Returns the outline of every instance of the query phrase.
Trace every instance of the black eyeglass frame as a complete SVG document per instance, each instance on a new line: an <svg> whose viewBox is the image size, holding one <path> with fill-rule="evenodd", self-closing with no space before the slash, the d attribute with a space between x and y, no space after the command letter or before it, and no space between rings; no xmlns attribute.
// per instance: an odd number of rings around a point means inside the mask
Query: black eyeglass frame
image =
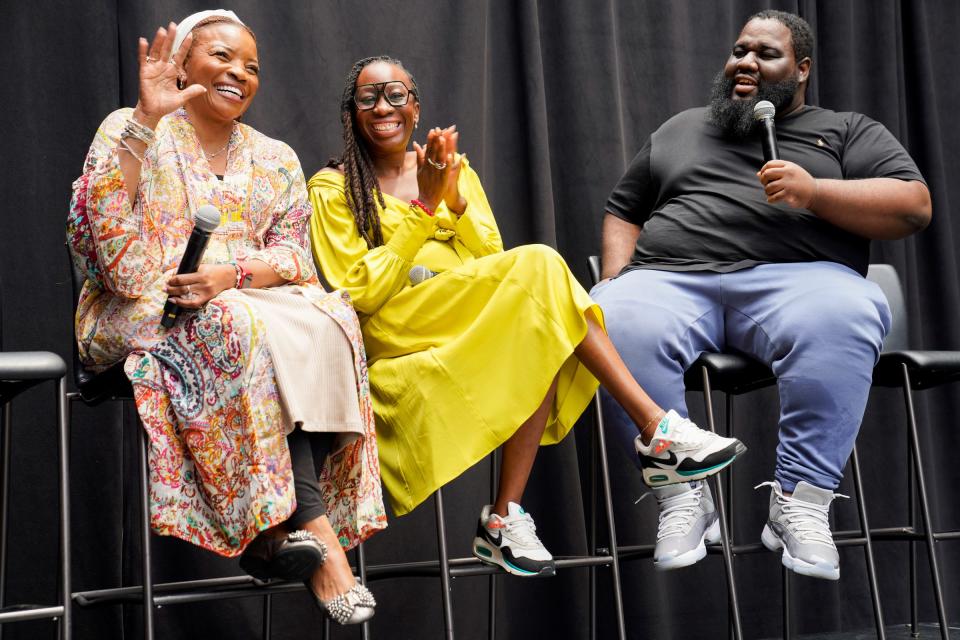
<svg viewBox="0 0 960 640"><path fill-rule="evenodd" d="M369 83L357 86L353 93L353 101L357 110L363 111L375 109L382 95L387 103L394 107L401 107L407 105L412 94L419 101L419 97L415 88L410 88L401 80L392 80L390 81L375 83ZM385 85L399 83L406 89L407 93L402 103L396 103L392 102L385 92ZM374 87L377 92L373 103L369 106L365 107L358 102L357 95L358 91L366 87Z"/></svg>

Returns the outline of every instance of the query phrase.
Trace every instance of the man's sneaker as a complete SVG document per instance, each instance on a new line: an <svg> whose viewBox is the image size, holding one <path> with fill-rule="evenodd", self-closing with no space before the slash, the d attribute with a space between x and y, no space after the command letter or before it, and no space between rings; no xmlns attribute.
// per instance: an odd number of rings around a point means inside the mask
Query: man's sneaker
<svg viewBox="0 0 960 640"><path fill-rule="evenodd" d="M654 567L659 570L667 570L689 566L701 560L707 553L705 543L714 543L720 540L720 523L709 488L703 480L690 483L675 484L653 489L660 511L656 546L654 552Z"/></svg>
<svg viewBox="0 0 960 640"><path fill-rule="evenodd" d="M482 510L473 547L473 554L482 561L500 566L509 573L520 576L551 576L555 574L555 564L552 556L536 535L536 526L531 516L516 503L508 502L508 516L503 517L491 512L492 505L485 506Z"/></svg>
<svg viewBox="0 0 960 640"><path fill-rule="evenodd" d="M835 497L848 497L825 489L818 488L802 481L797 484L791 497L785 497L778 481L760 483L757 487L772 486L768 520L763 530L761 539L765 547L772 551L783 549L782 560L784 566L799 574L831 580L839 580L839 556L829 527L828 516L830 504Z"/></svg>
<svg viewBox="0 0 960 640"><path fill-rule="evenodd" d="M654 487L703 479L718 472L733 462L736 457L746 451L745 445L735 438L726 438L698 428L695 424L671 410L661 419L649 444L644 445L639 434L635 439L635 447L641 462L643 478L648 486Z"/></svg>

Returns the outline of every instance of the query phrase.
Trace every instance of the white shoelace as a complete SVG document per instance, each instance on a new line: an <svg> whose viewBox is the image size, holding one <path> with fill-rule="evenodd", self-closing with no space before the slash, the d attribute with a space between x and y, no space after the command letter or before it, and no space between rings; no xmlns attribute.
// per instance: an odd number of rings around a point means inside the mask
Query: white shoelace
<svg viewBox="0 0 960 640"><path fill-rule="evenodd" d="M660 510L657 537L657 542L670 537L681 536L689 532L690 528L695 520L703 495L703 484L686 492L660 500L658 499Z"/></svg>
<svg viewBox="0 0 960 640"><path fill-rule="evenodd" d="M674 424L672 435L675 450L682 449L697 448L701 448L708 442L721 437L714 433L697 427L694 423L687 419L683 419L678 423Z"/></svg>
<svg viewBox="0 0 960 640"><path fill-rule="evenodd" d="M529 514L525 513L522 515L500 519L504 523L506 533L512 540L524 548L539 548L543 546L536 533L536 526L532 518Z"/></svg>
<svg viewBox="0 0 960 640"><path fill-rule="evenodd" d="M755 489L765 486L773 487L777 502L784 515L783 520L786 527L797 539L801 544L810 543L822 544L836 549L829 525L829 505L820 505L785 496L778 490L774 482L768 481L757 485ZM845 495L834 493L834 498L849 498Z"/></svg>

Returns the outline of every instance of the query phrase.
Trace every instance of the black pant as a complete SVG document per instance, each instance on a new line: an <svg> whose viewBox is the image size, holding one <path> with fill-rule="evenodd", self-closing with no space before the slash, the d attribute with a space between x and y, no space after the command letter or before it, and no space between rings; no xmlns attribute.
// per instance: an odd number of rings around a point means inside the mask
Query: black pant
<svg viewBox="0 0 960 640"><path fill-rule="evenodd" d="M326 513L325 505L321 497L318 479L322 468L333 446L336 434L330 433L306 432L297 427L287 437L291 458L297 508L286 522L290 529L299 529L306 523Z"/></svg>

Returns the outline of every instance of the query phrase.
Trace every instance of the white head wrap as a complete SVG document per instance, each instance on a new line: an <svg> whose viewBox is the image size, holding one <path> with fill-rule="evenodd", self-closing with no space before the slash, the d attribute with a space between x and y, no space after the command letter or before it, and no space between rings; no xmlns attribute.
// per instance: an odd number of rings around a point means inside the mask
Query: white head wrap
<svg viewBox="0 0 960 640"><path fill-rule="evenodd" d="M172 59L177 52L186 37L198 23L212 17L223 17L245 26L236 14L229 10L215 9L201 11L190 15L184 18L177 26L177 32L170 55Z"/></svg>

